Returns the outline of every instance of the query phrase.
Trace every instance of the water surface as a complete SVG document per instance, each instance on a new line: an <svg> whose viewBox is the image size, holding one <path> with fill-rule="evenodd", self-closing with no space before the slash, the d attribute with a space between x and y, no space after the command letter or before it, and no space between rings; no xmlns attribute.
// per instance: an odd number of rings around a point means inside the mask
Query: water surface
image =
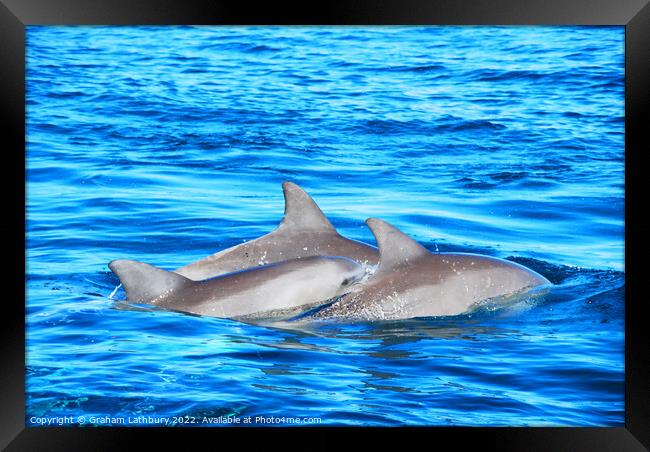
<svg viewBox="0 0 650 452"><path fill-rule="evenodd" d="M265 417L260 423L278 425L270 417L319 418L322 425L453 425L622 426L624 422L624 218L623 27L32 27L27 27L27 335L26 424L37 425L34 417L54 416L113 417L156 419L212 419L206 425L229 425L222 418ZM511 259L537 271L556 284L547 296L504 307L488 306L465 316L392 322L295 324L284 329L126 306L108 297L119 282L105 265L114 258L130 258L171 269L271 231L283 217L282 180L292 180L307 189L342 235L375 244L363 220L375 216L390 222L433 251L473 252Z"/></svg>

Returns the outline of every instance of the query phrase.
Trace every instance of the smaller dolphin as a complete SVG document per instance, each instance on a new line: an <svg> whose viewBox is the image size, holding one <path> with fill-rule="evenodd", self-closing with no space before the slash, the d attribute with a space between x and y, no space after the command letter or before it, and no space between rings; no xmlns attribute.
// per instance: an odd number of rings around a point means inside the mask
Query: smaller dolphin
<svg viewBox="0 0 650 452"><path fill-rule="evenodd" d="M108 265L111 271L118 276L126 292L127 300L205 316L228 318L277 317L292 315L304 309L311 308L349 291L351 286L365 276L365 269L353 260L343 257L313 257L295 259L228 274L202 281L193 281L176 273L168 271L137 261L123 259L111 261Z"/></svg>
<svg viewBox="0 0 650 452"><path fill-rule="evenodd" d="M365 283L358 285L349 293L330 305L311 315L317 318L344 318L360 320L402 319L418 317L459 315L480 301L497 297L515 295L537 287L551 285L547 279L527 268L513 262L481 255L460 253L432 253L388 223L378 219L367 219L367 223L376 239L379 247L380 261L374 273Z"/></svg>
<svg viewBox="0 0 650 452"><path fill-rule="evenodd" d="M377 248L364 243L346 238L339 234L310 196L296 184L285 181L282 185L285 202L285 214L281 223L274 231L255 239L226 249L179 268L174 272L193 280L203 280L220 275L272 263L311 256L344 256L363 264L375 265L378 260Z"/></svg>

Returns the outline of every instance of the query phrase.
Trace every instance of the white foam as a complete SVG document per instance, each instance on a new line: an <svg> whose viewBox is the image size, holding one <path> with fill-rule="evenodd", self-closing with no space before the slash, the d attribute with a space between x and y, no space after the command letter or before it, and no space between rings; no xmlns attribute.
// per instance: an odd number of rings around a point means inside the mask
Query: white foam
<svg viewBox="0 0 650 452"><path fill-rule="evenodd" d="M115 287L115 288L111 293L108 298L111 299L113 299L113 297L119 288L122 287L122 284L119 284L119 285Z"/></svg>

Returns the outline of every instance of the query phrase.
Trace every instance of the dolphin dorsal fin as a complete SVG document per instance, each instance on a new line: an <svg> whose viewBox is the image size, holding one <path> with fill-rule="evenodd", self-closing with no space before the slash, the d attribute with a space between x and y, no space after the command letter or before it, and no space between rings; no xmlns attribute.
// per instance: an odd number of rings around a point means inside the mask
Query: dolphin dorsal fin
<svg viewBox="0 0 650 452"><path fill-rule="evenodd" d="M176 273L164 270L145 263L132 260L120 259L109 262L108 267L118 276L126 292L127 300L135 302L149 302L160 296L171 292L192 283L192 281Z"/></svg>
<svg viewBox="0 0 650 452"><path fill-rule="evenodd" d="M371 218L365 221L376 239L379 250L379 265L376 272L387 271L418 257L424 256L430 254L428 250L412 239L390 224L380 219Z"/></svg>
<svg viewBox="0 0 650 452"><path fill-rule="evenodd" d="M304 190L297 185L291 182L285 182L282 184L285 202L285 212L284 217L279 227L283 229L296 229L326 231L336 231L315 202Z"/></svg>

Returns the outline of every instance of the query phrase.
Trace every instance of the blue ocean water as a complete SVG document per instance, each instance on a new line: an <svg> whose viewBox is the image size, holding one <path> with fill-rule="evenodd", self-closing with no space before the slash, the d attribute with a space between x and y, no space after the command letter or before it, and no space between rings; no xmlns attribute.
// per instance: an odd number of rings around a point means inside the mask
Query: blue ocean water
<svg viewBox="0 0 650 452"><path fill-rule="evenodd" d="M27 27L27 31L26 274L26 423L140 425L164 421L171 425L231 425L251 419L255 425L293 425L290 417L312 425L357 425L624 426L624 27ZM387 220L433 251L475 252L511 259L540 272L555 284L546 297L454 317L359 323L314 323L285 329L134 307L109 297L119 282L106 266L111 259L130 258L172 269L273 230L283 216L282 180L295 181L307 190L344 236L375 244L363 221L370 216Z"/></svg>

